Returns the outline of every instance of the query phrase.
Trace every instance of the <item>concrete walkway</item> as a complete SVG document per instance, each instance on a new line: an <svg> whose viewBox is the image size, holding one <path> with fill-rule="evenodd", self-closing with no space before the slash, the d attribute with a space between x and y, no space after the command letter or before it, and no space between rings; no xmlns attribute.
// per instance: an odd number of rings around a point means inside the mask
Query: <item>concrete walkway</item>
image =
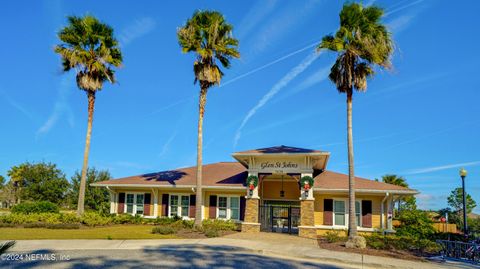
<svg viewBox="0 0 480 269"><path fill-rule="evenodd" d="M151 240L19 240L11 251L18 253L33 253L37 251L54 251L96 250L100 251L113 250L133 250L137 251L166 250L177 247L193 247L201 249L221 248L222 250L234 252L239 251L271 257L276 257L284 259L295 259L305 261L331 264L341 268L345 267L354 268L416 268L423 268L427 269L434 268L480 268L469 264L458 263L428 262L420 262L343 252L320 249L317 245L315 240L280 234L264 234L257 235L238 233L226 237L206 239L173 239Z"/></svg>

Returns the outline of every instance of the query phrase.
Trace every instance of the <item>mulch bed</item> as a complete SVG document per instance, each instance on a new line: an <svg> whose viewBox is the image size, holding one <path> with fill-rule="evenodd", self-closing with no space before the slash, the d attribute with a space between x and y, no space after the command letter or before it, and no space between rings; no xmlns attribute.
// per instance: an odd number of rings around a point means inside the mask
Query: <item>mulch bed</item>
<svg viewBox="0 0 480 269"><path fill-rule="evenodd" d="M335 242L331 243L322 238L317 240L318 245L320 248L335 251L349 252L354 253L366 255L386 257L416 261L426 261L426 256L424 256L420 253L411 251L395 250L385 250L368 248L364 249L351 249L345 247L345 242Z"/></svg>

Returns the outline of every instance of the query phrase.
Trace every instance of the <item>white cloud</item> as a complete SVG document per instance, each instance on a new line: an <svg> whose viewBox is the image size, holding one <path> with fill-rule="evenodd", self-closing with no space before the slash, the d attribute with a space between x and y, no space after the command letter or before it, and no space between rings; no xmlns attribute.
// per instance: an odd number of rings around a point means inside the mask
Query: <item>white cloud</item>
<svg viewBox="0 0 480 269"><path fill-rule="evenodd" d="M262 52L271 44L277 41L295 28L298 24L306 19L309 15L314 14L315 6L320 1L316 0L312 0L304 2L303 6L298 7L298 3L294 3L295 6L287 6L280 15L271 16L271 20L261 26L257 26L260 30L253 36L252 43L252 53L255 54Z"/></svg>
<svg viewBox="0 0 480 269"><path fill-rule="evenodd" d="M240 39L242 39L250 33L252 29L254 29L260 22L262 20L270 14L273 10L277 4L277 0L266 0L262 1L257 1L256 3L249 11L242 20L238 27L237 36Z"/></svg>
<svg viewBox="0 0 480 269"><path fill-rule="evenodd" d="M58 91L58 96L56 101L54 105L53 111L48 118L41 127L37 130L36 134L37 136L48 133L55 125L58 121L62 115L67 114L67 121L72 128L74 124L74 119L72 111L67 99L68 95L71 90L73 83L71 76L66 75L62 79L59 86Z"/></svg>
<svg viewBox="0 0 480 269"><path fill-rule="evenodd" d="M4 97L9 104L27 117L31 120L35 119L34 118L33 114L27 109L27 107L17 102L8 96L5 92L1 91L0 92L1 93L2 93Z"/></svg>
<svg viewBox="0 0 480 269"><path fill-rule="evenodd" d="M141 37L150 32L155 28L156 24L155 20L153 18L149 17L143 17L145 18L138 19L136 20L122 31L119 36L120 45L125 46L127 45L136 39Z"/></svg>
<svg viewBox="0 0 480 269"><path fill-rule="evenodd" d="M234 140L234 146L236 146L241 136L241 132L243 128L250 119L255 115L257 111L261 108L282 89L289 84L289 82L296 78L300 74L304 71L319 57L320 53L314 53L308 55L301 63L292 69L281 79L271 88L247 114L240 125L235 135Z"/></svg>
<svg viewBox="0 0 480 269"><path fill-rule="evenodd" d="M404 173L408 175L428 173L433 172L451 169L454 168L466 167L471 166L475 166L480 165L480 161L471 161L473 162L456 163L430 167L415 169L410 170Z"/></svg>

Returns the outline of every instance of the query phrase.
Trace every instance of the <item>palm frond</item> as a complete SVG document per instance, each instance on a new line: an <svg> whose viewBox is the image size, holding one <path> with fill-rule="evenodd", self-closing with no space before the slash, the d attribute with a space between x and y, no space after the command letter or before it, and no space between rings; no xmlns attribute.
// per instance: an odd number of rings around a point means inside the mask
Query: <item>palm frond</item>
<svg viewBox="0 0 480 269"><path fill-rule="evenodd" d="M184 53L193 52L198 55L194 65L195 82L199 81L204 83L204 85L211 85L219 84L224 74L220 69L219 64L225 68L229 68L231 59L240 57L238 50L238 40L232 37L233 26L227 23L225 19L221 13L214 11L196 11L190 19L181 27L177 31L177 36L180 47Z"/></svg>
<svg viewBox="0 0 480 269"><path fill-rule="evenodd" d="M16 243L16 241L5 241L7 242L0 243L0 254L1 254L5 253L8 249L12 248Z"/></svg>
<svg viewBox="0 0 480 269"><path fill-rule="evenodd" d="M387 69L391 68L391 58L394 48L393 40L389 31L381 21L384 12L382 8L375 6L364 7L358 3L347 3L343 7L340 13L340 29L333 35L328 35L324 37L316 50L327 49L338 53L337 61L332 67L329 77L336 85L338 90L342 92L354 89L361 91L367 90L367 79L374 74L373 68L375 65Z"/></svg>
<svg viewBox="0 0 480 269"><path fill-rule="evenodd" d="M87 91L95 91L101 89L105 81L115 82L114 71L114 67L121 67L123 59L121 51L118 43L113 34L113 29L108 25L101 22L96 18L89 15L83 17L69 16L68 19L69 24L57 34L62 43L54 47L54 51L61 56L63 69L65 72L73 69L77 69L77 84L80 89Z"/></svg>

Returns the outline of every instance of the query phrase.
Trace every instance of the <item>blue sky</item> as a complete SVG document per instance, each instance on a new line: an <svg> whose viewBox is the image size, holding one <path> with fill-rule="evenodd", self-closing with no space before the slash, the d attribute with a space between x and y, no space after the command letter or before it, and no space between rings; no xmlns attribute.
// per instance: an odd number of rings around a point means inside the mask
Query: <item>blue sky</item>
<svg viewBox="0 0 480 269"><path fill-rule="evenodd" d="M204 132L204 162L232 161L230 154L236 151L282 144L331 151L329 170L347 173L345 95L338 94L333 84L326 77L335 56L330 53L314 54L314 46L324 35L334 32L338 26L338 14L343 4L339 1L217 1L147 1L134 5L129 1L9 1L1 8L0 25L4 40L0 54L0 111L2 127L0 134L0 174L5 175L10 167L25 161L46 161L56 163L70 177L82 164L87 115L87 97L75 84L74 74L62 74L59 57L53 51L58 30L65 25L67 15L93 14L112 26L122 46L124 65L117 73L118 85L106 85L97 97L90 161L90 165L100 169L108 169L114 177L119 177L195 165L198 86L193 84L192 56L181 54L176 38L176 29L197 9L215 9L221 11L234 26L234 34L240 41L241 59L233 62L232 68L227 70L221 87L212 88L208 94ZM478 103L479 92L474 78L478 76L480 21L477 11L480 7L477 1L454 3L445 0L389 1L366 1L386 8L384 21L392 32L397 45L393 61L395 67L391 72L380 71L369 83L367 93L355 95L353 107L356 175L373 179L389 173L405 176L412 187L422 191L418 198L420 207L438 209L446 206L446 198L452 189L460 185L458 171L463 165L468 170L467 189L480 204L480 107ZM475 211L480 214L480 206Z"/></svg>

